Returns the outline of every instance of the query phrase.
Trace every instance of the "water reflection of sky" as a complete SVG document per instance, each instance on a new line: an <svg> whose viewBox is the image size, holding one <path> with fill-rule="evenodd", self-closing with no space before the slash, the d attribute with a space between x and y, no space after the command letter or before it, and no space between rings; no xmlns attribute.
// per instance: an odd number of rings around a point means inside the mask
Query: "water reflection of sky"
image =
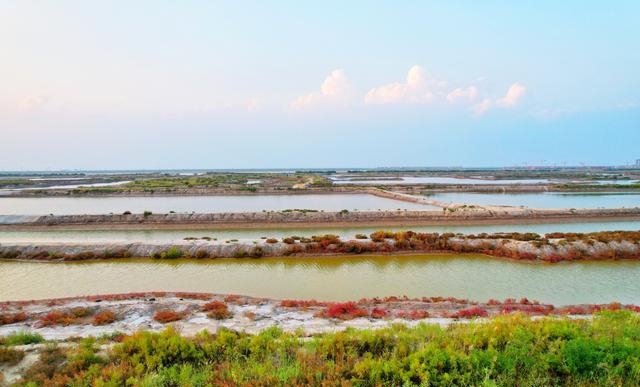
<svg viewBox="0 0 640 387"><path fill-rule="evenodd" d="M50 230L44 231L0 231L0 243L127 243L138 242L161 243L171 243L184 242L184 237L193 237L200 238L204 236L216 238L218 243L224 243L229 240L236 239L243 241L261 241L262 237L281 238L288 236L304 236L309 237L313 235L332 234L338 235L343 239L354 239L356 234L363 234L367 235L382 228L393 231L400 231L409 229L418 232L449 232L469 234L501 232L535 232L541 234L552 232L590 232L612 230L640 230L640 220L636 221L606 221L539 224L472 225L458 226L445 225L441 226L370 227L315 228L293 229L245 229L235 230L231 229L219 230L210 228L190 230L117 230L93 231L89 230L71 231Z"/></svg>
<svg viewBox="0 0 640 387"><path fill-rule="evenodd" d="M640 193L536 193L507 193L503 194L493 193L476 193L452 192L450 193L438 193L427 196L427 199L441 201L447 203L463 203L485 205L495 205L524 206L534 208L620 208L624 207L629 208L640 207Z"/></svg>
<svg viewBox="0 0 640 387"><path fill-rule="evenodd" d="M363 210L375 210L418 209L426 210L441 209L436 207L384 198L366 194L301 194L297 195L258 195L218 196L163 196L125 197L46 197L42 198L20 197L0 197L0 215L37 215L102 214L120 214L126 211L134 213L142 213L147 210L156 213L168 213L172 211L180 213L255 212L294 209L307 209L327 211L338 211L345 209L350 211Z"/></svg>
<svg viewBox="0 0 640 387"><path fill-rule="evenodd" d="M639 262L603 262L548 264L527 263L470 255L427 255L423 256L330 257L310 258L219 259L199 261L178 260L170 262L134 259L105 262L50 264L4 261L0 262L0 277L9 280L0 282L0 300L38 299L43 298L153 290L206 292L242 294L260 297L331 300L356 300L363 297L390 296L449 296L485 301L491 298L523 297L556 304L603 303L618 301L625 303L638 303L640 268Z"/></svg>

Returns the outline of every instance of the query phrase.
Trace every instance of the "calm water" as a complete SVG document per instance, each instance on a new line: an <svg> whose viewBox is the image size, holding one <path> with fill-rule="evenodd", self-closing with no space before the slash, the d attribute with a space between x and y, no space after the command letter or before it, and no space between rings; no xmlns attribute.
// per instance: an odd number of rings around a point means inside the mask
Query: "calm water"
<svg viewBox="0 0 640 387"><path fill-rule="evenodd" d="M404 185L417 184L436 184L459 185L500 185L523 184L545 184L551 182L547 179L524 179L502 180L447 177L420 177L402 176L395 180L388 179L377 179L373 177L367 180L359 180L346 178L342 179L335 177L332 178L333 183L339 185L357 184L360 185L393 185L400 184Z"/></svg>
<svg viewBox="0 0 640 387"><path fill-rule="evenodd" d="M418 232L449 232L471 234L486 232L535 232L541 234L552 232L587 232L621 230L640 230L640 221L610 221L608 222L593 222L537 224L477 225L455 226L420 226L398 227L358 227L324 228L280 229L229 229L217 230L213 228L207 228L187 230L148 230L62 231L58 230L36 231L0 231L0 243L88 243L139 242L168 243L180 241L187 237L202 237L207 236L216 238L221 242L231 239L248 240L258 240L262 237L271 237L280 238L293 235L304 236L327 234L335 234L344 239L353 239L358 232L367 235L382 228L395 231L405 230L409 229Z"/></svg>
<svg viewBox="0 0 640 387"><path fill-rule="evenodd" d="M534 208L623 208L640 207L640 193L520 193L516 194L510 193L501 194L467 193L440 193L426 196L430 199L441 201L447 203L466 203L484 205L497 205L524 206Z"/></svg>
<svg viewBox="0 0 640 387"><path fill-rule="evenodd" d="M34 299L107 293L160 290L230 293L279 298L314 298L322 300L342 300L391 295L424 296L452 296L484 301L490 298L523 297L558 304L621 302L640 304L640 264L636 262L604 262L557 264L540 264L522 263L469 255L431 256L401 256L308 258L221 259L202 262L180 260L172 262L159 262L146 259L82 263L33 263L0 261L0 300Z"/></svg>
<svg viewBox="0 0 640 387"><path fill-rule="evenodd" d="M30 198L20 197L0 197L0 215L40 215L97 214L120 213L127 211L141 213L147 210L157 213L180 212L212 213L219 212L254 212L291 209L309 209L330 211L351 210L371 210L420 209L426 210L439 208L420 204L398 201L365 194L333 194L329 195L310 194L304 195L209 196L121 197L83 197L79 198L59 197Z"/></svg>
<svg viewBox="0 0 640 387"><path fill-rule="evenodd" d="M557 179L494 179L472 178L442 177L424 177L400 176L396 179L391 179L387 176L378 178L374 177L364 180L359 180L352 177L335 175L331 177L334 184L341 185L355 184L364 185L397 185L426 184L466 185L511 185L526 184L530 185L535 184L562 183L589 184L609 184L624 185L637 184L639 180L585 180L577 181Z"/></svg>

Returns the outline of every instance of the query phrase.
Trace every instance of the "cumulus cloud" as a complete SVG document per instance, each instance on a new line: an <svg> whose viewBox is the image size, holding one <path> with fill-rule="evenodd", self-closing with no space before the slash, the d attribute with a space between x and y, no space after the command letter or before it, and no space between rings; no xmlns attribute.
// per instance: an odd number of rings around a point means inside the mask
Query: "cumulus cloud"
<svg viewBox="0 0 640 387"><path fill-rule="evenodd" d="M291 108L298 109L320 104L345 103L349 97L351 88L350 84L343 69L336 69L331 72L320 86L320 92L309 93L298 97L291 103Z"/></svg>
<svg viewBox="0 0 640 387"><path fill-rule="evenodd" d="M504 97L494 100L490 98L485 98L480 102L472 106L471 108L475 115L482 115L494 107L503 108L512 108L519 104L522 99L526 94L527 88L519 82L516 82L509 87ZM447 97L452 96L454 100L459 98L463 98L466 94L462 92L457 92L457 88Z"/></svg>
<svg viewBox="0 0 640 387"><path fill-rule="evenodd" d="M367 104L386 104L409 103L427 103L432 101L434 96L434 92L446 86L446 82L437 80L426 74L421 66L415 65L408 71L405 82L395 82L371 89L365 96L363 101Z"/></svg>
<svg viewBox="0 0 640 387"><path fill-rule="evenodd" d="M523 84L516 82L511 85L503 96L489 94L475 83L471 85L461 85L457 87L447 87L446 81L432 77L420 65L414 65L408 71L403 81L393 82L372 88L364 95L363 102L368 105L401 104L430 104L436 107L443 107L447 104L456 106L480 116L495 108L512 108L520 104L527 93L527 89ZM302 109L313 106L345 106L354 103L352 89L344 70L337 69L330 72L320 86L319 91L302 95L296 98L289 106L293 109Z"/></svg>
<svg viewBox="0 0 640 387"><path fill-rule="evenodd" d="M508 108L516 106L519 102L525 95L527 90L525 86L517 82L511 85L506 94L503 98L501 98L496 101L496 106L504 108Z"/></svg>
<svg viewBox="0 0 640 387"><path fill-rule="evenodd" d="M349 90L350 86L347 78L343 69L336 69L331 72L326 78L321 86L321 91L322 95L329 96L344 96Z"/></svg>
<svg viewBox="0 0 640 387"><path fill-rule="evenodd" d="M460 100L473 101L478 97L478 89L474 86L470 86L466 88L457 88L450 92L447 96L447 100L450 104Z"/></svg>

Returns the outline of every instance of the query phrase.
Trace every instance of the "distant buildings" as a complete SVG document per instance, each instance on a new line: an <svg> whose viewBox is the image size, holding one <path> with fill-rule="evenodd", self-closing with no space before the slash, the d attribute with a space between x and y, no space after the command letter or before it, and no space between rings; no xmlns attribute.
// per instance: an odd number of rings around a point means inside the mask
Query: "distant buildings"
<svg viewBox="0 0 640 387"><path fill-rule="evenodd" d="M637 159L635 162L635 166L639 168L640 168L640 159Z"/></svg>

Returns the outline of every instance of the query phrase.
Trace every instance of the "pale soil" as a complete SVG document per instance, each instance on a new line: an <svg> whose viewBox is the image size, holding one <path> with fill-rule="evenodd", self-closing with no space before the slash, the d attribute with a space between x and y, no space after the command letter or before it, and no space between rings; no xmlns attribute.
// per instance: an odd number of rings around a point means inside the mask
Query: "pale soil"
<svg viewBox="0 0 640 387"><path fill-rule="evenodd" d="M98 336L114 332L131 333L142 329L156 331L163 329L170 324L184 334L189 336L206 329L211 332L215 332L222 327L249 333L256 333L275 325L290 333L301 329L308 334L338 331L348 327L361 328L370 328L383 327L399 321L411 325L416 324L418 320L410 320L392 317L385 319L375 319L368 317L344 320L319 317L318 313L327 308L325 303L316 306L304 307L282 307L279 300L217 295L205 295L206 300L184 298L177 295L156 296L150 292L142 296L134 295L127 299L110 301L108 296L100 297L18 302L8 302L0 304L0 313L8 314L24 312L29 316L29 320L19 323L0 326L0 336L22 331L38 332L47 340L62 340L72 337ZM90 318L82 323L66 326L40 327L38 320L47 313L57 310L66 311L79 307L92 309L92 315L101 310L113 310L121 319L111 324L100 326L92 325ZM448 301L433 303L418 301L398 301L393 303L383 302L379 307L393 307L396 311L415 307L424 310L429 310L437 316L419 320L420 321L448 325L456 319L442 317L442 313L469 305L467 301L459 304ZM233 315L229 319L217 320L207 317L206 313L200 311L200 306L211 300L225 301ZM155 311L169 309L177 311L186 311L187 315L183 320L167 324L158 323L153 318ZM362 303L363 308L372 309L374 302Z"/></svg>
<svg viewBox="0 0 640 387"><path fill-rule="evenodd" d="M385 327L395 323L414 325L420 322L439 324L445 326L461 320L454 315L460 311L475 307L483 309L490 316L502 314L505 308L523 311L533 316L554 315L565 316L582 307L586 314L593 312L593 306L565 306L560 308L527 300L507 300L503 302L491 301L483 303L459 299L438 297L415 299L396 297L365 299L355 302L357 308L363 310L366 316L350 319L329 318L322 315L332 303L313 301L287 301L243 296L194 293L149 292L114 295L108 295L47 300L5 302L0 304L0 314L8 315L23 312L28 316L27 321L0 326L0 336L22 331L37 332L48 340L62 340L72 337L98 336L115 332L130 333L140 330L160 331L170 324L184 334L189 336L206 329L213 333L222 327L254 334L270 327L276 326L288 332L302 332L308 335L318 333L339 331L350 327L362 329ZM42 326L42 317L54 311L69 312L75 308L84 308L90 312L86 317L79 318L71 325ZM214 320L201 310L202 305L213 300L225 302L232 316L222 320ZM165 324L154 320L153 316L157 311L166 309L184 313L183 320ZM100 326L93 325L92 320L95 313L106 310L114 311L119 319L112 323ZM378 318L370 317L375 309L384 311L384 316ZM625 306L636 311L636 306ZM625 307L617 304L616 308Z"/></svg>

